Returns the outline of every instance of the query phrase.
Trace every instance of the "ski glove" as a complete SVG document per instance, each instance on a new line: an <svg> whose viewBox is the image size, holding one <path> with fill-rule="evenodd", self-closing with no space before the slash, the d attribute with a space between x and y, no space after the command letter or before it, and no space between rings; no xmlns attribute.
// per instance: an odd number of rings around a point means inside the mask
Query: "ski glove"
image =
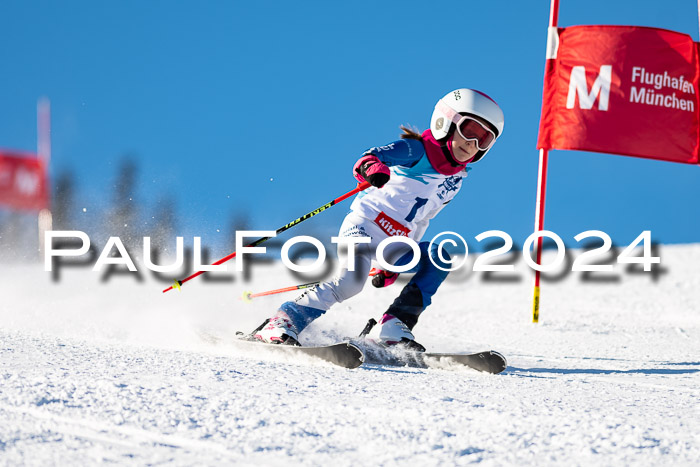
<svg viewBox="0 0 700 467"><path fill-rule="evenodd" d="M360 182L367 181L373 186L380 188L384 186L388 181L390 177L390 169L374 155L369 154L360 158L356 163L353 170L355 178Z"/></svg>
<svg viewBox="0 0 700 467"><path fill-rule="evenodd" d="M377 288L381 288L386 287L394 283L397 279L399 275L398 273L394 273L375 268L372 268L369 274L372 278L372 285Z"/></svg>

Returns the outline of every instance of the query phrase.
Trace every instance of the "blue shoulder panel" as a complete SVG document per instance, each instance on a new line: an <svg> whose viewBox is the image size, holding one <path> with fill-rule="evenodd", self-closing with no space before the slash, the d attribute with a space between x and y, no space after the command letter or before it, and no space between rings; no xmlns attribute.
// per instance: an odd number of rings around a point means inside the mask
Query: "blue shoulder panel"
<svg viewBox="0 0 700 467"><path fill-rule="evenodd" d="M388 166L397 166L411 167L417 163L425 154L425 150L421 141L413 139L402 139L384 146L371 148L364 152L364 154L371 154L376 156L384 163Z"/></svg>

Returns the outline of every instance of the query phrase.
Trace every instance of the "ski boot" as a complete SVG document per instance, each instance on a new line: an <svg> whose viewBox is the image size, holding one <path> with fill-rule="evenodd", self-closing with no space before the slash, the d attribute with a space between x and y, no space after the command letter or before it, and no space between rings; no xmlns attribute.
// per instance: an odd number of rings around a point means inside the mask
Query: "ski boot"
<svg viewBox="0 0 700 467"><path fill-rule="evenodd" d="M265 343L299 346L297 329L285 313L280 311L274 316L267 320L252 333L254 338Z"/></svg>
<svg viewBox="0 0 700 467"><path fill-rule="evenodd" d="M426 352L425 347L416 342L413 334L406 324L396 317L386 312L379 321L380 328L374 326L378 323L371 318L361 336L366 336L378 343L389 347L396 346L409 350L419 352ZM371 332L374 328L375 332Z"/></svg>

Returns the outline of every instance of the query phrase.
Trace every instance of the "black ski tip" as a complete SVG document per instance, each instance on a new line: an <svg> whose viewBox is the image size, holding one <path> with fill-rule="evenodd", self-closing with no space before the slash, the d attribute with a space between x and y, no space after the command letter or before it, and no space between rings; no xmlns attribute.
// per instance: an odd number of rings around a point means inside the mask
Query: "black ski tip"
<svg viewBox="0 0 700 467"><path fill-rule="evenodd" d="M346 368L350 369L354 369L362 365L365 360L365 356L363 352L360 348L350 342L346 342L338 345L346 345L348 352L346 353L338 354L337 364Z"/></svg>
<svg viewBox="0 0 700 467"><path fill-rule="evenodd" d="M339 366L349 369L354 369L360 367L365 360L364 352L357 346L349 342L342 342L328 346L308 347L296 347L298 351L307 355L322 359Z"/></svg>
<svg viewBox="0 0 700 467"><path fill-rule="evenodd" d="M492 371L489 372L496 374L503 372L507 367L507 360L503 355L498 352L492 350L489 352L492 357L492 362L494 363L490 367Z"/></svg>
<svg viewBox="0 0 700 467"><path fill-rule="evenodd" d="M476 370L493 374L498 374L504 371L507 367L507 362L505 357L498 352L491 350L469 355L463 355L457 356L457 360L467 365Z"/></svg>

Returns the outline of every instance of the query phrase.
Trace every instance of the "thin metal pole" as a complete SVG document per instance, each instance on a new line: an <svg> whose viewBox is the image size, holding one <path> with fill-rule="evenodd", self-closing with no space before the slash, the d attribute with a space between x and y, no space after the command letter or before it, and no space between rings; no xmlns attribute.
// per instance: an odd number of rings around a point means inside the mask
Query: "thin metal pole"
<svg viewBox="0 0 700 467"><path fill-rule="evenodd" d="M39 159L43 161L47 187L49 191L48 197L47 206L39 211L37 220L38 224L38 232L39 252L41 257L43 257L45 247L44 242L45 232L52 230L51 195L50 193L51 187L49 176L49 167L51 156L51 148L50 127L51 123L50 112L50 102L48 98L42 96L37 103L37 154Z"/></svg>
<svg viewBox="0 0 700 467"><path fill-rule="evenodd" d="M546 188L548 160L548 149L540 149L539 160L538 179L535 224L535 233L544 229L544 223ZM532 318L534 324L539 322L540 298L540 271L535 271ZM551 0L550 7L550 11L549 28L557 27L559 10L559 0ZM538 265L541 264L542 248L543 238L539 237L536 243L536 261ZM548 62L545 68L545 74L550 69ZM547 62L552 59L548 57Z"/></svg>
<svg viewBox="0 0 700 467"><path fill-rule="evenodd" d="M48 167L51 158L50 119L50 102L47 97L43 97L38 100L37 107L37 154L43 159Z"/></svg>

